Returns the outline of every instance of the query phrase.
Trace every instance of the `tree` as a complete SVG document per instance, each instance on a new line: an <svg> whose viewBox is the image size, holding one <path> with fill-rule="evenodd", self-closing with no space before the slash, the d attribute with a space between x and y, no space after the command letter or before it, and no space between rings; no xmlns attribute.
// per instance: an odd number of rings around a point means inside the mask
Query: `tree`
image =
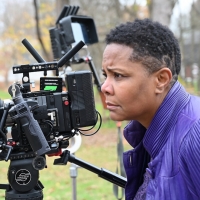
<svg viewBox="0 0 200 200"><path fill-rule="evenodd" d="M48 31L50 27L55 26L56 17L56 13L54 8L55 6L55 2L54 0L48 1L41 1L33 0L33 5L35 13L35 21L36 27L35 25L36 35L38 40L42 51L42 53L46 61L52 61L53 59L51 51L49 31Z"/></svg>
<svg viewBox="0 0 200 200"><path fill-rule="evenodd" d="M1 7L2 11L0 15L1 19L1 30L0 35L1 35L0 39L1 39L0 47L1 55L0 64L0 68L3 69L1 72L5 78L5 87L9 86L8 85L8 73L12 66L15 65L21 64L26 61L27 63L27 57L28 57L26 48L19 42L26 37L28 40L33 34L34 33L32 17L33 10L29 7L26 7L26 4L21 3L17 1L13 1L9 0L7 1L1 2ZM15 13L15 15L11 15L11 13Z"/></svg>
<svg viewBox="0 0 200 200"><path fill-rule="evenodd" d="M197 83L198 93L200 90L200 55L200 44L199 40L200 34L200 21L199 23L200 11L199 7L200 5L200 0L196 0L198 1L193 1L190 13L190 22L191 26L190 30L191 38L190 48L191 50L190 57L193 68L194 68L195 64L198 68L198 73L194 74L193 72L194 80L198 82ZM190 69L194 72L195 72L195 69Z"/></svg>
<svg viewBox="0 0 200 200"><path fill-rule="evenodd" d="M45 45L44 46L44 42L41 35L40 25L38 24L40 24L39 19L39 12L37 2L37 0L35 0L33 1L35 12L35 17L36 27L36 31L37 37L41 46L43 53L47 59L48 60L50 60L50 58Z"/></svg>
<svg viewBox="0 0 200 200"><path fill-rule="evenodd" d="M159 0L147 0L147 4L149 8L149 12L150 16L149 16L152 20L157 21L158 21L164 25L169 26L171 17L172 15L173 9L175 5L178 1L179 0L167 0L163 1Z"/></svg>

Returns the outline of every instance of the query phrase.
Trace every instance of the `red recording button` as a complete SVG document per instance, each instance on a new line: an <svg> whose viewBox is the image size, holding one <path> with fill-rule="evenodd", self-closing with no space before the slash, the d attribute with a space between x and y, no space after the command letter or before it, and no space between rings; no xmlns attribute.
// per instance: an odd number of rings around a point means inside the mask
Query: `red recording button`
<svg viewBox="0 0 200 200"><path fill-rule="evenodd" d="M69 101L64 101L64 105L67 105L65 106L69 105Z"/></svg>
<svg viewBox="0 0 200 200"><path fill-rule="evenodd" d="M15 146L16 144L16 142L14 141L9 141L8 140L7 145L11 146Z"/></svg>

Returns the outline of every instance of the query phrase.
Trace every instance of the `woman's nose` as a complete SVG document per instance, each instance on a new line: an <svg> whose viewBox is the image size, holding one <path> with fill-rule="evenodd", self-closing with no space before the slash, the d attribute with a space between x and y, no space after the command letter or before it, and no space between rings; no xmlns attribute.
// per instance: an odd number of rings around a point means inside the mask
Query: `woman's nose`
<svg viewBox="0 0 200 200"><path fill-rule="evenodd" d="M106 95L111 94L112 94L112 86L109 80L107 78L105 81L101 86L101 90L104 94L104 95L108 94Z"/></svg>
<svg viewBox="0 0 200 200"><path fill-rule="evenodd" d="M101 90L104 94L105 93L105 80L101 86Z"/></svg>

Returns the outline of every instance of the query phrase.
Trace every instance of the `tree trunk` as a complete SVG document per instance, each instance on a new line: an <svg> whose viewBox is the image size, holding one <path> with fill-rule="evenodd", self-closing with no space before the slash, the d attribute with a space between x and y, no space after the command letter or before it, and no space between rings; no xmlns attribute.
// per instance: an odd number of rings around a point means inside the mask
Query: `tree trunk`
<svg viewBox="0 0 200 200"><path fill-rule="evenodd" d="M47 51L43 41L42 38L40 27L39 22L40 22L39 17L39 13L37 4L37 0L34 0L33 2L35 11L35 15L36 29L37 36L40 44L42 48L43 53L45 57L45 60L48 61L50 60L50 57Z"/></svg>
<svg viewBox="0 0 200 200"><path fill-rule="evenodd" d="M150 18L155 21L157 21L163 24L164 25L169 26L172 13L174 7L177 0L167 0L163 1L159 0L151 0L149 4L149 6Z"/></svg>

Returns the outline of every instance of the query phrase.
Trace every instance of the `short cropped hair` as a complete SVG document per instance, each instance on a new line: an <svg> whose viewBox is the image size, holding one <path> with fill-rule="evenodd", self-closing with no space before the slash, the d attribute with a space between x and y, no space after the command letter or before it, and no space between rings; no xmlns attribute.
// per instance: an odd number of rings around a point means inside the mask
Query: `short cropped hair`
<svg viewBox="0 0 200 200"><path fill-rule="evenodd" d="M149 73L152 73L164 67L166 67L170 69L172 73L173 77L172 84L178 79L178 74L180 73L181 63L181 57L180 48L177 40L172 32L168 27L164 26L158 22L154 22L149 19L137 19L133 22L128 22L117 26L109 32L106 37L106 44L114 43L128 46L133 49L132 55L130 56L130 60L134 62L141 62L145 66Z"/></svg>

